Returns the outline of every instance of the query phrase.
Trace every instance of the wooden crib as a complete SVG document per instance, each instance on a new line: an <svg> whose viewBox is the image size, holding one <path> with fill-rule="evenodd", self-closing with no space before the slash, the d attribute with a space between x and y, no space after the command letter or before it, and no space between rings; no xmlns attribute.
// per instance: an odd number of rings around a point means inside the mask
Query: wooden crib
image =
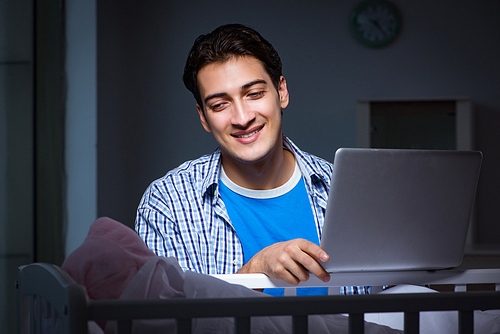
<svg viewBox="0 0 500 334"><path fill-rule="evenodd" d="M43 263L35 263L19 268L17 284L18 298L18 333L44 333L44 329L48 328L50 333L70 333L75 334L88 332L88 321L111 320L117 321L118 333L131 333L133 319L155 319L176 318L177 333L191 333L192 319L206 317L234 317L234 333L250 333L250 317L284 315L292 317L293 333L308 333L308 315L325 314L349 314L349 333L364 333L364 314L374 312L404 312L405 333L419 333L419 313L423 311L435 311L458 310L460 333L473 333L474 310L500 309L500 269L457 269L432 272L395 272L391 273L343 274L333 275L329 284L331 292L335 293L338 286L349 285L365 285L378 286L384 284L454 284L456 292L409 294L338 295L318 296L291 296L268 298L182 299L160 300L88 300L84 287L77 284L57 266ZM217 276L231 283L241 284L253 288L282 287L291 288L282 282L270 279L261 274ZM483 284L493 282L496 291L485 291L477 292L465 291L468 284ZM311 279L305 283L300 286L325 286L318 280Z"/></svg>

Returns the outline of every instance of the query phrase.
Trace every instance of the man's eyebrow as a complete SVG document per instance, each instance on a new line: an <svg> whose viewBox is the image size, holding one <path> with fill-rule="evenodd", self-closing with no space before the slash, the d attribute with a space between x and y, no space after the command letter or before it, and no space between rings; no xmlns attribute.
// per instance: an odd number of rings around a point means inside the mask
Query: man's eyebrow
<svg viewBox="0 0 500 334"><path fill-rule="evenodd" d="M241 90L244 90L249 88L257 84L266 84L267 86L267 81L266 81L262 79L257 79L241 86ZM211 99L225 96L228 94L224 92L219 92L221 93L216 93L209 95L204 99L204 102L205 104Z"/></svg>
<svg viewBox="0 0 500 334"><path fill-rule="evenodd" d="M254 85L259 84L266 84L267 86L267 81L266 81L262 79L257 79L255 80L250 82L246 84L241 87L241 90L244 90L249 88Z"/></svg>
<svg viewBox="0 0 500 334"><path fill-rule="evenodd" d="M204 99L204 103L207 104L207 103L210 99L226 96L227 94L228 93L220 92L222 93L217 93L209 95Z"/></svg>

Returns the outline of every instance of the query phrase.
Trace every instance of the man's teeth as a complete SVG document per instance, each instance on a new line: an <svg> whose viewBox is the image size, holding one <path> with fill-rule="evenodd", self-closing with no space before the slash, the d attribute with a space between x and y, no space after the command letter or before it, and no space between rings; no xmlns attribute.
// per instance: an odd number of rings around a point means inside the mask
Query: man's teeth
<svg viewBox="0 0 500 334"><path fill-rule="evenodd" d="M247 138L251 136L260 131L260 129L258 129L250 133L244 135L236 136L239 138Z"/></svg>

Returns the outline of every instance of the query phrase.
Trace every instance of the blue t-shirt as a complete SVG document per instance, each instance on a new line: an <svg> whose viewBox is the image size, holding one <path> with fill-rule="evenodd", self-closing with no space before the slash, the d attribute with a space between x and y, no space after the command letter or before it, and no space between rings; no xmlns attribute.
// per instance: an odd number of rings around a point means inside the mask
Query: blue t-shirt
<svg viewBox="0 0 500 334"><path fill-rule="evenodd" d="M300 238L319 244L319 238L307 191L297 164L293 176L283 185L277 188L269 190L253 190L240 187L227 178L223 170L221 170L220 194L225 204L233 226L242 244L245 264L260 250L275 243ZM312 289L302 288L297 290L297 295L312 294L326 294L328 288L316 288ZM283 289L266 289L265 292L274 295L283 295Z"/></svg>

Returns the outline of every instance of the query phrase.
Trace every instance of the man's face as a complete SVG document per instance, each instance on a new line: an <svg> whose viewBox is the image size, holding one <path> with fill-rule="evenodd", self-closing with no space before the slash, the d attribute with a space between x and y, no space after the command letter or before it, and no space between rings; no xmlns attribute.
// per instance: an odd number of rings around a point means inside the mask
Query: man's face
<svg viewBox="0 0 500 334"><path fill-rule="evenodd" d="M202 68L198 73L197 79L203 106L197 106L201 122L206 131L211 132L220 146L224 163L229 159L231 163L252 163L260 161L271 156L282 149L281 109L287 106L289 101L285 78L281 77L278 92L272 83L271 79L261 62L255 58L246 56L247 57L234 57L223 63L212 63Z"/></svg>

